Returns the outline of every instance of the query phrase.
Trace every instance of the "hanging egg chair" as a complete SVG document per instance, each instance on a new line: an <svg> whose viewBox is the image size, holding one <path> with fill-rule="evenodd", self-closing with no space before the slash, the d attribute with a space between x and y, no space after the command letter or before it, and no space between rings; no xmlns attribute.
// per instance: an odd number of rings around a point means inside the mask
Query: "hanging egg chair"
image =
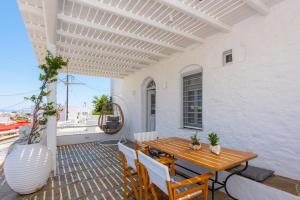
<svg viewBox="0 0 300 200"><path fill-rule="evenodd" d="M117 133L123 128L124 124L124 117L123 112L121 108L118 104L114 103L109 103L102 107L102 109L98 120L98 125L100 129L102 129L105 134L109 134L112 135Z"/></svg>

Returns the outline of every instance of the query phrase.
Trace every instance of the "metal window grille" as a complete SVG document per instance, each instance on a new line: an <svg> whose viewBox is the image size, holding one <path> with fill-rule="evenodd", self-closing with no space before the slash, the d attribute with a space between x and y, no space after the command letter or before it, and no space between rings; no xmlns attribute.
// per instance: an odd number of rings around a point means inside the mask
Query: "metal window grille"
<svg viewBox="0 0 300 200"><path fill-rule="evenodd" d="M232 50L228 50L224 52L223 53L223 66L225 66L225 65L233 63L233 57Z"/></svg>
<svg viewBox="0 0 300 200"><path fill-rule="evenodd" d="M201 129L202 127L202 72L183 77L183 124L184 128L192 128Z"/></svg>

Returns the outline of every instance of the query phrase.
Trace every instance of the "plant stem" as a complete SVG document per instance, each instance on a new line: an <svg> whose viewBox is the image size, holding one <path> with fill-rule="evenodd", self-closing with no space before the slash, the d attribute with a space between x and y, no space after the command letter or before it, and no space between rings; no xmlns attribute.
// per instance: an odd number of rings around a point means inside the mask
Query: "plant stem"
<svg viewBox="0 0 300 200"><path fill-rule="evenodd" d="M32 127L31 131L29 135L28 142L28 144L32 144L32 139L34 135L35 131L37 131L38 121L38 115L37 117L39 110L40 112L40 106L39 106L43 99L43 95L41 94L43 94L47 84L48 80L46 80L48 79L44 80L42 85L41 88L40 92L37 99L37 102L35 102L35 107L34 107Z"/></svg>

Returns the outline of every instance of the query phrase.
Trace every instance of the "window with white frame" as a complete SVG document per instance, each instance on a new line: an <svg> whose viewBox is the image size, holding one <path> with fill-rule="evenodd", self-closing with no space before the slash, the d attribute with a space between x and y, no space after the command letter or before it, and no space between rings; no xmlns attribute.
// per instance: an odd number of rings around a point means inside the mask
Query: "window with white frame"
<svg viewBox="0 0 300 200"><path fill-rule="evenodd" d="M232 49L228 50L223 52L223 66L225 66L225 65L233 63L233 58Z"/></svg>
<svg viewBox="0 0 300 200"><path fill-rule="evenodd" d="M189 128L202 129L202 72L198 73L197 73L190 75L184 76L183 79L183 127L185 128Z"/></svg>

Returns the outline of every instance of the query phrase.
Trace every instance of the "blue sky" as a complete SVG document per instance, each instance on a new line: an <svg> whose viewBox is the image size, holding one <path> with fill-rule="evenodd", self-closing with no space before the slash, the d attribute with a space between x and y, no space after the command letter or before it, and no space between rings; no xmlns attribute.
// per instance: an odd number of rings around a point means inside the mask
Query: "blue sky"
<svg viewBox="0 0 300 200"><path fill-rule="evenodd" d="M28 107L28 103L22 103L25 97L31 94L27 94L12 96L4 96L7 95L24 93L33 91L38 89L39 85L38 77L39 73L38 65L28 36L19 11L16 0L3 1L0 10L0 25L1 23L0 39L0 110L5 109L20 109ZM85 83L85 85L75 86L77 85L70 86L70 106L81 106L85 102L89 105L91 105L92 97L96 95L109 94L110 88L110 80L106 78L83 76L75 75L76 79ZM58 103L63 104L65 101L65 87L60 81L58 84ZM62 79L66 76L62 74L58 77Z"/></svg>

